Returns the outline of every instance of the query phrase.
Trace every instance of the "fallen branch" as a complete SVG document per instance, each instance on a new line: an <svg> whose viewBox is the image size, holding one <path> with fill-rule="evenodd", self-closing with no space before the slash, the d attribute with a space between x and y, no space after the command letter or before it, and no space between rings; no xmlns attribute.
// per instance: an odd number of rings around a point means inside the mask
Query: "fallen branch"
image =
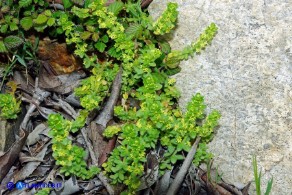
<svg viewBox="0 0 292 195"><path fill-rule="evenodd" d="M142 0L141 3L141 8L145 9L146 8L151 4L153 0Z"/></svg>
<svg viewBox="0 0 292 195"><path fill-rule="evenodd" d="M0 168L1 166L0 173L0 181L1 183L3 179L9 171L17 158L24 145L26 141L26 139L29 133L26 130L22 129L21 128L20 135L20 139L15 142L4 155L0 157Z"/></svg>
<svg viewBox="0 0 292 195"><path fill-rule="evenodd" d="M219 184L219 185L229 191L234 195L242 195L242 192L240 191L235 187L229 184L222 182L220 183Z"/></svg>
<svg viewBox="0 0 292 195"><path fill-rule="evenodd" d="M113 118L114 106L115 106L120 94L122 78L122 70L120 67L120 70L116 76L114 81L113 82L112 87L111 94L103 110L102 111L95 120L95 122L100 129L100 131L103 131L106 127L108 122ZM107 190L110 195L114 195L115 193L112 187L108 182L108 180L101 172L98 177L101 181ZM94 154L96 152L92 151L92 147L93 148L91 144L86 140L86 143L88 146L91 157L93 161L96 166L98 165L98 160ZM87 139L87 136L85 130L82 130L83 138ZM95 140L95 137L90 139ZM98 132L96 133L100 133L102 132Z"/></svg>
<svg viewBox="0 0 292 195"><path fill-rule="evenodd" d="M105 187L107 191L109 194L110 195L115 195L115 192L112 187L109 183L107 177L104 176L102 172L100 173L99 173L98 177Z"/></svg>
<svg viewBox="0 0 292 195"><path fill-rule="evenodd" d="M98 165L98 161L96 157L94 150L93 152L93 147L89 140L87 135L86 130L87 129L83 128L82 127L81 132L86 144L89 151L90 156L92 160L92 164L93 164L97 166Z"/></svg>
<svg viewBox="0 0 292 195"><path fill-rule="evenodd" d="M51 7L55 9L56 10L64 10L64 6L60 4L54 3L50 4L49 3L49 7Z"/></svg>
<svg viewBox="0 0 292 195"><path fill-rule="evenodd" d="M223 187L214 182L211 181L211 178L208 177L205 171L200 177L207 187L207 192L211 194L218 195L233 195L233 194Z"/></svg>
<svg viewBox="0 0 292 195"><path fill-rule="evenodd" d="M182 165L173 182L167 192L167 195L173 195L177 194L178 191L187 173L192 162L197 149L198 143L199 145L200 137L198 137L192 146L191 150L189 152Z"/></svg>
<svg viewBox="0 0 292 195"><path fill-rule="evenodd" d="M92 145L89 141L87 135L86 131L85 133L85 128L83 128L82 127L81 132L84 138L86 144L89 151L90 156L92 160L92 164L96 166L98 166L98 161L93 150L93 146ZM106 178L101 172L98 176L100 180L105 187L108 192L110 195L114 195L115 193L113 188L109 183L107 178Z"/></svg>
<svg viewBox="0 0 292 195"><path fill-rule="evenodd" d="M30 105L26 114L20 126L22 129L26 129L26 127L31 116L31 115L40 103L46 98L50 95L50 92L45 91L39 88L38 85L38 78L36 78L35 84L35 88L34 93L32 99L33 102L34 100L34 103L30 103Z"/></svg>
<svg viewBox="0 0 292 195"><path fill-rule="evenodd" d="M102 111L95 120L95 121L98 125L102 125L105 129L106 127L108 122L113 118L114 106L115 106L120 94L122 79L122 70L120 67L120 70L116 76L114 81L113 82L112 87L111 94L103 110Z"/></svg>
<svg viewBox="0 0 292 195"><path fill-rule="evenodd" d="M63 109L63 111L64 111L74 119L76 119L78 115L78 114L72 106L68 103L64 101L59 97L55 96L53 96L53 99L57 101L59 102L57 102L50 100L46 102L47 105L59 107Z"/></svg>

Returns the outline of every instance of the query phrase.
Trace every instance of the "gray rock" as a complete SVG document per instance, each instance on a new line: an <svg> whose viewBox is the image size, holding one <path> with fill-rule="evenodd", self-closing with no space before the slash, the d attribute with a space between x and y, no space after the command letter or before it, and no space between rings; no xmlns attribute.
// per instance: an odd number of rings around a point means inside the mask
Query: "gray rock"
<svg viewBox="0 0 292 195"><path fill-rule="evenodd" d="M253 180L252 159L253 153L257 156L259 167L263 174L262 180L264 191L269 178L274 177L272 194L281 195L292 194L292 2L287 0L241 1L216 0L171 0L179 4L179 17L178 26L173 34L173 38L170 42L173 49L182 49L186 44L190 44L211 22L215 22L219 28L218 33L211 45L202 54L181 63L182 72L174 76L177 80L177 87L183 92L179 103L184 108L193 95L198 92L204 95L209 108L219 110L222 115L220 126L216 131L216 136L209 145L215 156L215 164L223 174L223 178L233 183L246 183ZM161 14L169 0L162 1L154 0L150 7L150 12L155 19Z"/></svg>
<svg viewBox="0 0 292 195"><path fill-rule="evenodd" d="M8 137L10 132L8 131L11 129L11 125L9 125L9 124L6 120L2 119L0 119L0 152L4 152L7 140L7 136Z"/></svg>

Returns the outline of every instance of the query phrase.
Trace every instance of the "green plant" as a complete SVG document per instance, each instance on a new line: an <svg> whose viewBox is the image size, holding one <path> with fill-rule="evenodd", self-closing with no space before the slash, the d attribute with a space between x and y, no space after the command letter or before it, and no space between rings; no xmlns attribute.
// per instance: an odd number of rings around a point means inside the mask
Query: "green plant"
<svg viewBox="0 0 292 195"><path fill-rule="evenodd" d="M21 101L16 99L14 94L16 90L17 87L15 83L11 82L7 83L7 84L11 89L10 93L0 94L0 108L1 112L0 117L2 117L5 119L15 119L17 118L17 114L19 113L21 109L20 108Z"/></svg>
<svg viewBox="0 0 292 195"><path fill-rule="evenodd" d="M85 168L88 166L84 160L86 153L82 148L72 144L72 141L68 137L70 132L74 133L85 124L85 121L88 114L87 112L81 112L78 118L74 121L65 120L60 114L50 114L48 120L48 124L51 129L50 134L53 138L52 142L53 156L56 160L56 164L61 166L60 172L67 176L73 174L83 179L89 179L95 176L99 172L99 168L95 167L90 167L90 169Z"/></svg>
<svg viewBox="0 0 292 195"><path fill-rule="evenodd" d="M256 156L253 156L252 161L253 169L254 173L254 177L256 186L256 191L257 195L261 195L261 170L258 174L258 168ZM272 179L268 181L267 187L265 192L264 195L269 195L271 191L272 188L273 178Z"/></svg>
<svg viewBox="0 0 292 195"><path fill-rule="evenodd" d="M34 194L36 195L49 195L51 190L50 188L42 188L41 190L37 191L38 192Z"/></svg>
<svg viewBox="0 0 292 195"><path fill-rule="evenodd" d="M24 36L23 38L24 42L23 41L23 46L18 48L17 52L16 52L13 54L16 58L19 63L27 69L30 63L31 64L32 64L38 69L40 65L39 61L37 58L37 53L39 41L39 38L37 37L34 42L35 43L31 43L29 40L25 40Z"/></svg>
<svg viewBox="0 0 292 195"><path fill-rule="evenodd" d="M7 76L11 75L15 66L19 64L23 66L25 68L26 72L29 67L30 63L32 67L38 71L40 64L38 59L37 58L37 52L39 39L38 38L36 39L34 44L32 44L29 40L25 40L24 36L22 35L23 39L18 36L11 35L6 37L5 37L2 42L0 37L0 53L5 53L8 59L7 65L5 70L4 73L0 88L2 88L2 86L7 77Z"/></svg>
<svg viewBox="0 0 292 195"><path fill-rule="evenodd" d="M0 86L0 90L1 90L5 80L7 76L8 76L11 74L14 67L18 61L15 55L8 55L14 52L17 52L17 48L22 45L24 41L20 37L12 35L4 37L4 39L0 34L0 53L6 53L7 59L8 57L8 62L1 62L7 65L4 71L3 72L3 78Z"/></svg>
<svg viewBox="0 0 292 195"><path fill-rule="evenodd" d="M212 40L216 33L218 28L217 27L214 23L211 23L200 36L197 41L193 43L189 46L185 47L183 50L179 51L174 51L170 52L164 60L166 64L169 68L176 68L178 65L180 61L188 59L188 57L193 55L195 53L200 53Z"/></svg>
<svg viewBox="0 0 292 195"><path fill-rule="evenodd" d="M217 126L220 115L217 111L212 111L208 116L204 113L206 107L203 96L197 93L188 104L186 114L176 107L180 93L174 86L175 80L168 77L179 70L178 63L187 59L195 53L199 53L211 42L217 31L216 24L210 24L195 42L180 51L171 51L170 46L162 36L172 31L176 24L178 13L176 3L168 3L167 8L155 22L140 6L140 1L116 1L109 6L105 6L105 0L93 1L89 0L81 1L63 0L64 10L51 10L47 1L41 0L22 0L14 4L9 1L1 2L5 9L1 9L2 14L10 10L10 16L0 20L1 27L0 32L2 37L13 36L30 31L44 32L44 30L48 31L52 37L62 36L74 49L74 54L83 60L84 67L92 71L92 75L82 81L80 87L75 89L75 95L79 97L84 110L80 112L79 117L73 121L66 120L60 115L50 115L48 121L53 142L53 155L57 165L61 165L61 172L67 176L73 174L83 179L92 178L98 171L98 167L93 167L88 170L84 161L85 151L80 147L73 145L68 136L84 126L88 113L94 109L98 109L109 95L109 90L119 69L122 69L122 104L115 107L114 114L120 120L120 124L115 126L108 126L103 135L109 138L118 134L120 145L114 149L103 168L114 184L122 183L128 186L128 193L134 193L140 184L140 178L144 173L146 154L160 143L166 151L159 165L161 173L183 159L197 136L202 137L193 163L197 164L212 157L207 151L206 143L212 138L213 128ZM0 40L0 51L5 49L8 51L4 42ZM25 59L26 55L19 55L12 58L18 60ZM33 60L35 55L29 55ZM133 100L138 104L132 105ZM17 25L12 25L12 20ZM11 63L16 63L14 59Z"/></svg>
<svg viewBox="0 0 292 195"><path fill-rule="evenodd" d="M143 165L146 160L146 155L147 150L155 148L156 144L160 141L163 146L168 147L160 166L160 170L170 169L173 164L180 160L184 160L183 152L187 152L191 149L191 144L197 136L202 137L203 143L199 145L199 149L193 161L197 164L203 160L209 159L211 156L206 153L206 146L204 143L209 140L213 129L215 127L220 116L218 112L215 111L209 114L204 121L203 125L198 125L194 122L205 118L204 114L205 106L203 103L203 97L199 94L193 97L187 108L187 112L183 115L179 109L173 109L167 104L163 104L163 101L168 102L163 92L160 95L156 94L156 90L160 90L162 86L154 83L150 83L143 86L145 91L139 89L136 95L144 100L139 111L134 108L127 111L121 106L115 107L115 115L125 121L124 125L117 127L108 127L103 134L107 137L120 132L119 139L122 140L121 145L117 147L107 161L103 166L114 183L125 183L129 188L129 192L133 192L139 187L140 183L139 179L142 175L144 170Z"/></svg>
<svg viewBox="0 0 292 195"><path fill-rule="evenodd" d="M16 119L17 117L17 113L21 112L20 111L20 104L21 102L16 100L16 98L11 94L0 94L0 108L1 112L0 116L6 119Z"/></svg>
<svg viewBox="0 0 292 195"><path fill-rule="evenodd" d="M24 41L24 40L18 36L11 35L4 38L2 37L0 37L0 52L7 52L5 53L10 52L16 49L25 42Z"/></svg>
<svg viewBox="0 0 292 195"><path fill-rule="evenodd" d="M213 173L213 175L211 174L213 162L211 159L209 162L208 160L207 167L207 178L208 182L214 183L217 184L222 181L222 179L223 173L220 174L218 170L218 166L216 169L215 176Z"/></svg>
<svg viewBox="0 0 292 195"><path fill-rule="evenodd" d="M7 76L12 75L12 73L13 69L17 62L17 60L14 56L11 60L11 58L9 58L9 62L8 63L4 63L2 64L6 65L4 70L3 71L2 75L3 73L3 76L2 81L0 86L0 90L1 90L7 77Z"/></svg>
<svg viewBox="0 0 292 195"><path fill-rule="evenodd" d="M102 63L104 64L97 65L95 64L95 66L92 70L92 76L89 77L83 80L82 81L81 86L75 89L75 95L80 98L81 105L87 110L99 109L100 104L109 93L109 91L111 84L114 79L116 74L117 74L119 68L115 63L114 65L110 63Z"/></svg>
<svg viewBox="0 0 292 195"><path fill-rule="evenodd" d="M164 12L153 25L154 34L157 35L162 35L170 32L175 26L176 21L177 19L178 13L177 9L178 5L175 3L169 3L166 10Z"/></svg>

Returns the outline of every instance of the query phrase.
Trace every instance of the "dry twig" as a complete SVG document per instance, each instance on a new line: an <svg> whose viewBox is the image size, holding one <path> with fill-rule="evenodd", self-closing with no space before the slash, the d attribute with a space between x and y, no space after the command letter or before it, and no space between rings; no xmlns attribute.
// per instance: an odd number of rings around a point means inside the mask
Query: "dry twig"
<svg viewBox="0 0 292 195"><path fill-rule="evenodd" d="M40 103L46 98L50 95L50 92L45 91L39 88L38 85L38 78L36 78L35 84L35 88L34 93L32 99L33 102L34 100L34 103L31 103L27 112L20 126L22 129L26 129L26 127L31 116L31 115Z"/></svg>
<svg viewBox="0 0 292 195"><path fill-rule="evenodd" d="M200 137L198 137L192 146L192 147L184 161L182 165L173 182L167 192L167 195L173 195L177 194L178 191L184 179L187 172L188 171L191 164L193 160L194 156L196 152L196 150L200 140Z"/></svg>
<svg viewBox="0 0 292 195"><path fill-rule="evenodd" d="M113 118L114 106L115 106L120 94L122 78L122 70L120 67L120 70L116 76L114 81L113 82L112 87L111 94L103 110L102 111L95 120L96 123L103 126L104 128L106 127L108 122Z"/></svg>

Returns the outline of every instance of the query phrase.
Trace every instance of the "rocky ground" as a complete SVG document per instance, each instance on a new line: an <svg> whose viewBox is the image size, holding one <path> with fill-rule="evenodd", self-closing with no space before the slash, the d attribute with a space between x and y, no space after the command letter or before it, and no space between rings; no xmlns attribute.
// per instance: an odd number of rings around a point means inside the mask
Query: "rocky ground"
<svg viewBox="0 0 292 195"><path fill-rule="evenodd" d="M178 80L177 85L183 93L179 103L183 108L194 93L199 92L205 96L207 103L221 112L222 116L218 130L210 147L215 156L214 164L223 174L223 178L239 186L253 179L251 159L253 154L257 155L260 167L263 173L263 182L265 186L269 178L274 177L272 194L283 195L292 194L292 105L292 5L291 1L282 0L276 1L248 1L194 0L171 0L178 3L180 12L178 26L171 41L172 48L179 49L190 43L198 36L205 26L212 22L216 23L219 29L212 46L207 48L200 56L196 56L192 59L181 63L182 71L174 77ZM163 2L156 0L150 6L150 11L153 16L159 15L169 0Z"/></svg>

